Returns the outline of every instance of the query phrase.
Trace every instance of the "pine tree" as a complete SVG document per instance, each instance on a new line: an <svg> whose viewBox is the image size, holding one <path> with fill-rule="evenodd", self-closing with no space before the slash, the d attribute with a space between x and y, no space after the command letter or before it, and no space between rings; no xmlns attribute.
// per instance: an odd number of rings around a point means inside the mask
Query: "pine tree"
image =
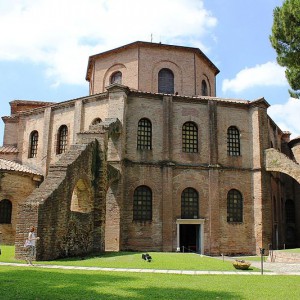
<svg viewBox="0 0 300 300"><path fill-rule="evenodd" d="M273 12L273 20L272 33L270 36L271 43L277 54L277 61L280 66L286 67L285 75L292 90L289 90L291 97L300 98L300 0L285 0L281 7L276 7Z"/></svg>

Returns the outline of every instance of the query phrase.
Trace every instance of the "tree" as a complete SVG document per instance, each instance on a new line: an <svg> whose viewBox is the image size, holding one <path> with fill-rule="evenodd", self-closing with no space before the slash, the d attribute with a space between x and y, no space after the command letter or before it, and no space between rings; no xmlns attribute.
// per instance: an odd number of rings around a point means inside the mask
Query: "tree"
<svg viewBox="0 0 300 300"><path fill-rule="evenodd" d="M285 75L292 90L289 90L290 95L296 98L300 98L300 0L284 0L282 7L276 7L273 12L273 18L272 35L270 35L270 41L277 54L277 61L280 66L286 67Z"/></svg>

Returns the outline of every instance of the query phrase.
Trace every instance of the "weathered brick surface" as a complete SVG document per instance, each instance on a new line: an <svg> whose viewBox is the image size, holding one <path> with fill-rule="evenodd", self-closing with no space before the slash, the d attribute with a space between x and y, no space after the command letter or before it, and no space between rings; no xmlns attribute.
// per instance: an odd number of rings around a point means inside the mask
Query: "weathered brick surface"
<svg viewBox="0 0 300 300"><path fill-rule="evenodd" d="M24 203L26 199L36 188L40 182L35 180L35 176L31 174L28 174L20 172L14 172L10 171L0 170L0 200L7 199L11 201L12 205L12 209L11 224L0 224L0 232L2 232L1 239L1 243L10 245L14 244L16 235L17 213L19 203Z"/></svg>
<svg viewBox="0 0 300 300"><path fill-rule="evenodd" d="M180 95L185 95L189 96L202 94L201 87L202 80L206 81L208 88L209 96L215 96L215 71L203 57L197 51L193 51L189 48L171 48L165 45L141 43L126 48L126 49L104 54L99 58L94 59L90 81L90 93L93 94L104 92L106 87L111 83L109 81L112 74L117 71L122 71L122 84L134 89L153 93L157 93L158 89L158 73L160 69L167 68L173 71L174 75L174 85L175 91Z"/></svg>
<svg viewBox="0 0 300 300"><path fill-rule="evenodd" d="M5 133L4 144L18 146L18 160L40 170L47 177L43 184L20 205L16 238L17 256L22 257L22 245L29 226L35 225L41 238L38 244L38 259L51 259L59 256L81 254L94 250L109 251L130 250L151 251L174 251L178 248L181 217L181 196L184 189L190 187L196 190L199 196L199 218L185 222L197 225L201 232L200 240L205 254L258 254L260 246L268 249L269 243L281 248L286 241L286 231L289 225L285 219L285 200L292 199L295 203L296 223L291 225L296 229L295 243L300 242L300 201L299 184L291 178L297 178L297 165L286 158L278 168L268 169L270 164L265 161L265 155L275 150L265 150L272 147L293 158L289 142L289 134L282 132L267 114L268 103L262 98L252 102L210 97L193 97L201 93L201 82L205 77L209 84L211 95L215 95L215 79L216 69L196 51L184 49L144 45L106 53L95 57L90 68L90 96L18 113L14 118L5 117ZM147 185L152 191L152 220L143 222L133 221L133 193L139 185ZM227 223L227 194L232 189L238 189L243 194L243 223ZM185 153L182 149L182 127L185 122L194 122L198 129L198 153ZM164 66L174 71L176 95L157 94L157 73ZM152 150L137 150L137 133L138 123L141 118L150 119L152 126ZM227 130L229 126L236 126L240 132L241 146L241 156L232 157L227 154ZM68 125L68 151L63 155L56 155L57 132L61 125ZM39 131L38 157L33 159L28 159L29 137L33 130ZM115 84L108 86L110 77L117 69L123 72L123 85ZM98 125L91 125L96 118L102 119ZM293 177L282 175L277 172L286 173Z"/></svg>
<svg viewBox="0 0 300 300"><path fill-rule="evenodd" d="M96 250L103 250L103 244L101 233L103 221L103 215L99 183L99 174L101 166L99 157L98 143L93 142L87 145L75 145L63 156L59 162L50 166L49 174L38 190L36 190L20 206L18 214L18 220L16 242L16 255L19 259L25 254L22 250L22 244L24 241L24 232L28 232L29 227L33 225L37 227L37 235L41 238L37 246L37 259L42 260L54 259L58 257L73 255L78 255ZM79 181L84 182L87 195L80 201L89 200L92 204L93 210L72 211L72 202L74 199L74 190Z"/></svg>

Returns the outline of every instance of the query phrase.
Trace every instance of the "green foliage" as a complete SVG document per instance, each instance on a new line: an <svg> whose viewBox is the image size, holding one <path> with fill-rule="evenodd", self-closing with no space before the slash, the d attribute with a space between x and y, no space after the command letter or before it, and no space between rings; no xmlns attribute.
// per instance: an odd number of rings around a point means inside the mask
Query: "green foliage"
<svg viewBox="0 0 300 300"><path fill-rule="evenodd" d="M282 6L274 8L273 17L274 17L272 31L270 38L271 43L277 54L277 60L278 64L286 68L286 77L293 91L289 90L292 97L300 98L300 0L285 0Z"/></svg>

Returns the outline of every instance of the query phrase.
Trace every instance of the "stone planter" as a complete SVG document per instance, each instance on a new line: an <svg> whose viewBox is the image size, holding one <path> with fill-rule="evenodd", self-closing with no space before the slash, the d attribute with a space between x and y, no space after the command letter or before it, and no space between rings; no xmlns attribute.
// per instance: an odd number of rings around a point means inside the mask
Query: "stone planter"
<svg viewBox="0 0 300 300"><path fill-rule="evenodd" d="M235 260L233 263L233 267L234 265L235 269L248 270L251 265L251 263L247 262L246 262L243 260Z"/></svg>

